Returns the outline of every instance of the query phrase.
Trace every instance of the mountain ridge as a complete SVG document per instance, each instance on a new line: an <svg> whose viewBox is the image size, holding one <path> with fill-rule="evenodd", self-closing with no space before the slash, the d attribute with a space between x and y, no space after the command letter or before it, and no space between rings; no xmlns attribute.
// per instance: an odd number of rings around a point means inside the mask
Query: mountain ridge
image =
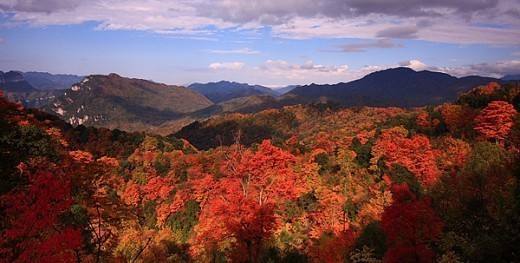
<svg viewBox="0 0 520 263"><path fill-rule="evenodd" d="M90 125L99 127L116 128L131 131L145 131L162 134L168 134L194 121L202 120L226 113L252 113L268 109L275 109L290 105L329 102L343 107L360 106L388 106L415 107L442 103L454 100L458 95L476 86L500 80L477 76L470 76L458 78L445 73L430 71L417 71L407 68L394 68L371 73L357 80L333 84L297 86L291 91L281 96L271 95L276 91L259 85L222 81L203 84L192 83L191 88L164 84L142 79L123 77L114 73L106 75L90 75L68 89L60 90L21 92L6 92L7 97L14 101L22 101L26 107L36 107L57 115L74 125ZM218 90L230 91L228 98L221 97L212 101L207 97L197 91L201 86L206 90L213 88L215 83ZM202 85L197 88L192 85ZM269 89L269 95L264 91Z"/></svg>
<svg viewBox="0 0 520 263"><path fill-rule="evenodd" d="M412 69L403 67L399 67L375 72L369 74L360 79L348 82L342 82L335 84L325 84L323 85L313 84L297 87L282 97L282 100L298 100L306 102L313 102L326 100L338 103L345 106L392 106L411 107L442 103L454 100L460 92L466 91L475 86L484 84L493 81L499 81L498 79L478 76L470 76L459 78L450 75L446 73L423 70L424 71L416 71Z"/></svg>
<svg viewBox="0 0 520 263"><path fill-rule="evenodd" d="M199 83L193 83L187 87L196 91L209 98L212 102L217 103L223 102L229 100L242 97L246 97L256 95L269 95L274 97L279 95L275 90L259 85L253 85L246 83L240 83L238 82L221 80L217 82Z"/></svg>
<svg viewBox="0 0 520 263"><path fill-rule="evenodd" d="M27 82L31 84L35 88L39 90L58 90L70 88L74 84L79 82L85 77L81 76L72 74L53 74L46 72L28 71L30 72L21 72Z"/></svg>

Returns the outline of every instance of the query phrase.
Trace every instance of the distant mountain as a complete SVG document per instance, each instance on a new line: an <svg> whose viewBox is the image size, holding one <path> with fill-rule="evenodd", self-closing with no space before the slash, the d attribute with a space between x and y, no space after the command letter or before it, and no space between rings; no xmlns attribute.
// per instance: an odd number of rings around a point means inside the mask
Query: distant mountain
<svg viewBox="0 0 520 263"><path fill-rule="evenodd" d="M205 97L196 92L184 87L167 85L139 79L124 78L116 74L107 75L92 75L85 78L79 83L74 85L69 89L65 90L64 94L56 98L51 104L44 108L44 110L56 114L73 125L87 125L121 129L132 131L140 131L149 130L168 121L179 118L185 114L211 106L212 102Z"/></svg>
<svg viewBox="0 0 520 263"><path fill-rule="evenodd" d="M298 85L289 85L289 86L273 89L278 95L283 95L289 92L298 87L300 86Z"/></svg>
<svg viewBox="0 0 520 263"><path fill-rule="evenodd" d="M242 97L229 100L213 105L209 107L190 114L192 117L199 118L205 118L210 117L217 114L224 113L234 112L245 113L251 113L259 111L270 108L278 108L282 106L277 99L271 96L267 95L253 95L255 96Z"/></svg>
<svg viewBox="0 0 520 263"><path fill-rule="evenodd" d="M39 108L43 107L53 100L58 96L63 93L59 90L40 90L36 88L28 81L24 73L16 71L10 71L6 73L0 72L0 87L4 92L4 96L9 100L14 102L18 102L22 103L26 107L35 108Z"/></svg>
<svg viewBox="0 0 520 263"><path fill-rule="evenodd" d="M30 84L26 81L22 73L17 71L10 71L5 73L1 71L0 72L0 89L6 92L29 92L36 91L36 89Z"/></svg>
<svg viewBox="0 0 520 263"><path fill-rule="evenodd" d="M513 75L505 75L505 76L501 78L501 80L508 81L516 80L520 80L520 74L515 74Z"/></svg>
<svg viewBox="0 0 520 263"><path fill-rule="evenodd" d="M74 84L79 82L85 77L76 75L62 74L52 74L45 72L26 72L22 73L26 81L30 84L35 88L39 90L50 90L65 89L69 88Z"/></svg>
<svg viewBox="0 0 520 263"><path fill-rule="evenodd" d="M203 84L201 83L196 83L189 85L189 88L194 90L202 94L208 98L214 103L218 103L236 98L252 96L257 95L266 95L277 96L278 94L273 90L269 88L263 86L257 85L250 85L245 83L241 83L226 81L221 81L217 82L212 82Z"/></svg>
<svg viewBox="0 0 520 263"><path fill-rule="evenodd" d="M25 107L30 108L42 108L48 105L58 97L64 93L64 90L43 90L45 91L35 90L37 91L25 92L6 92L5 95L9 101L22 103Z"/></svg>
<svg viewBox="0 0 520 263"><path fill-rule="evenodd" d="M320 85L314 84L297 87L282 97L281 100L286 104L304 103L324 101L333 102L346 106L390 106L411 107L442 103L455 100L457 95L470 89L475 86L498 80L493 78L473 76L458 78L444 73L428 71L415 71L409 68L400 67L391 69L384 70L372 73L358 80L330 85Z"/></svg>
<svg viewBox="0 0 520 263"><path fill-rule="evenodd" d="M209 106L209 107L190 113L186 114L181 118L166 122L157 127L155 127L150 131L158 134L167 135L177 131L195 121L199 121L228 113L253 113L268 109L274 109L283 107L284 105L279 102L276 98L268 95L253 95L255 96L242 97L233 99Z"/></svg>

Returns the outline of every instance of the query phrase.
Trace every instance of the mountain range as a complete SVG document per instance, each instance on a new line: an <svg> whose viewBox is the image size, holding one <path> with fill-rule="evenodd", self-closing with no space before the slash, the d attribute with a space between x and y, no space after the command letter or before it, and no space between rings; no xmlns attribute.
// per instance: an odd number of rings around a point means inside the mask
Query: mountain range
<svg viewBox="0 0 520 263"><path fill-rule="evenodd" d="M417 71L407 68L393 68L372 73L360 79L351 82L323 85L314 84L302 86L290 86L276 90L258 85L224 81L205 83L195 83L187 87L167 85L146 80L126 78L116 74L104 75L92 75L85 77L66 75L53 75L45 73L23 73L13 71L0 74L0 82L9 99L23 102L28 107L36 107L57 115L74 125L87 125L120 129L132 131L145 131L162 134L169 134L197 120L203 120L214 116L232 112L251 113L273 108L279 108L289 105L326 102L344 106L385 106L414 107L438 104L454 100L458 95L467 91L476 86L499 80L494 78L475 76L458 78L444 73L428 71ZM25 79L26 75L34 83L39 81L39 91ZM79 80L66 89L60 89L74 80Z"/></svg>
<svg viewBox="0 0 520 263"><path fill-rule="evenodd" d="M10 71L5 73L0 71L0 87L4 92L5 96L12 101L22 102L26 107L35 108L40 108L44 107L53 101L57 97L63 94L65 89L70 88L73 84L83 80L82 76L62 74L52 74L44 72L30 72Z"/></svg>
<svg viewBox="0 0 520 263"><path fill-rule="evenodd" d="M0 71L0 88L7 92L31 92L38 91L58 90L70 88L74 84L80 82L83 78L83 76L64 74L52 74L45 72L29 72L11 71L5 72Z"/></svg>
<svg viewBox="0 0 520 263"><path fill-rule="evenodd" d="M494 81L499 81L498 79L486 77L472 76L458 78L445 73L426 71L415 71L409 68L401 67L375 72L370 74L360 79L345 83L341 83L330 85L320 85L314 84L298 87L292 90L282 98L282 101L307 102L312 102L325 101L337 103L346 106L384 106L415 107L442 103L455 100L458 94L478 85L482 85Z"/></svg>
<svg viewBox="0 0 520 263"><path fill-rule="evenodd" d="M0 71L0 88L6 92L29 92L38 91L26 80L21 72L14 71L4 72Z"/></svg>

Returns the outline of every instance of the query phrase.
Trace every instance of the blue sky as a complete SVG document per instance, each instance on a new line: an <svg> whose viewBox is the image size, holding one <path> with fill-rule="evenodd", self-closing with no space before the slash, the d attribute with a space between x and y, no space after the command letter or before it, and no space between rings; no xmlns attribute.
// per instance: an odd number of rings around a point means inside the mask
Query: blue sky
<svg viewBox="0 0 520 263"><path fill-rule="evenodd" d="M149 79L170 84L216 81L223 79L272 86L315 83L333 83L355 79L373 71L398 66L441 71L460 76L474 74L498 76L520 72L520 2L516 0L464 0L460 1L376 0L288 0L284 2L268 0L233 1L205 0L184 1L132 0L37 0L0 0L0 70L42 71L85 75L115 73L125 76Z"/></svg>

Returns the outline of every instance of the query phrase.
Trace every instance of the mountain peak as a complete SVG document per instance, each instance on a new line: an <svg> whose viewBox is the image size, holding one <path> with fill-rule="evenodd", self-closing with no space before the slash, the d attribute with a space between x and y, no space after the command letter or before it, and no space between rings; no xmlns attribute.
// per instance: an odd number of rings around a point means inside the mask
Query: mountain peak
<svg viewBox="0 0 520 263"><path fill-rule="evenodd" d="M107 75L109 76L107 77L112 78L123 78L121 76L115 73L111 73Z"/></svg>
<svg viewBox="0 0 520 263"><path fill-rule="evenodd" d="M222 84L238 84L240 83L233 81L221 80L217 82L213 82L213 83Z"/></svg>
<svg viewBox="0 0 520 263"><path fill-rule="evenodd" d="M396 68L392 68L386 69L386 71L390 71L407 72L419 72L411 68L407 67L394 67ZM384 69L383 71L385 71Z"/></svg>
<svg viewBox="0 0 520 263"><path fill-rule="evenodd" d="M378 71L373 72L365 76L366 77L373 75L390 74L412 74L417 73L419 72L415 70L407 67L396 67L394 68L390 68Z"/></svg>

